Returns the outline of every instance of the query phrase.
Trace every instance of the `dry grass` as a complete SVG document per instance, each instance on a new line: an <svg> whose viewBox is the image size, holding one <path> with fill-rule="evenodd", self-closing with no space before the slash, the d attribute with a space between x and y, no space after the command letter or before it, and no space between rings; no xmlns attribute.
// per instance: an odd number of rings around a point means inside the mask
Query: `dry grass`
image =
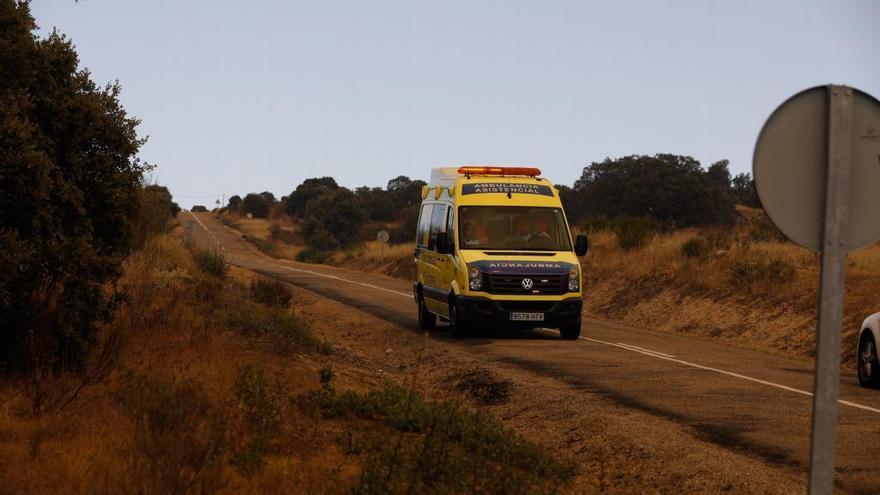
<svg viewBox="0 0 880 495"><path fill-rule="evenodd" d="M328 308L311 306L306 313L285 290L234 267L219 275L203 271L194 260L193 249L171 235L152 239L142 252L135 253L124 264L125 273L118 285L125 298L110 326L124 330L124 343L110 373L81 392L69 407L35 412L22 382L9 380L0 383L0 493L317 493L348 493L363 480L362 471L378 459L346 448L344 431L389 432L386 418L321 419L294 406L296 397L332 386L364 394L387 385L367 377L362 367L342 365L318 332L341 332ZM317 331L310 322L321 321ZM417 443L419 434L407 435Z"/></svg>
<svg viewBox="0 0 880 495"><path fill-rule="evenodd" d="M817 254L788 242L774 241L754 241L753 225L741 225L728 231L688 229L656 236L642 248L626 251L619 249L613 234L603 231L592 233L592 248L584 263L587 292L585 300L587 312L656 329L695 333L751 347L803 356L813 355L820 258ZM855 337L862 319L880 307L880 247L875 246L852 254L848 261L843 357L846 362L852 362ZM684 246L696 238L706 247L700 255L684 250Z"/></svg>

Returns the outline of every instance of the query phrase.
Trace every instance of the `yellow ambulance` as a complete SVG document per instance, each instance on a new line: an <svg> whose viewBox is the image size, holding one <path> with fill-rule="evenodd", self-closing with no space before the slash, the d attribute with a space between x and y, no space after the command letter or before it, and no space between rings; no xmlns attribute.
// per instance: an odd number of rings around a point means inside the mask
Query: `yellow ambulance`
<svg viewBox="0 0 880 495"><path fill-rule="evenodd" d="M415 251L416 275L413 291L418 307L419 324L422 329L435 328L438 317L448 322L453 337L460 338L477 326L499 324L515 328L558 328L563 339L577 339L581 331L582 279L578 258L587 252L587 238L579 234L573 241L557 189L536 168L520 167L466 166L433 169L429 185L423 188Z"/></svg>

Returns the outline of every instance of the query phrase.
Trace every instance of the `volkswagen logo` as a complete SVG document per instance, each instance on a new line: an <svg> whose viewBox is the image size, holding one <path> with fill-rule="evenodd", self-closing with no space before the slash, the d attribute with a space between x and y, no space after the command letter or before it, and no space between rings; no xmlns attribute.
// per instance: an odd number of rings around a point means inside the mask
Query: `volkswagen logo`
<svg viewBox="0 0 880 495"><path fill-rule="evenodd" d="M533 288L534 284L533 280L530 278L524 278L522 281L522 287L527 290L529 290Z"/></svg>

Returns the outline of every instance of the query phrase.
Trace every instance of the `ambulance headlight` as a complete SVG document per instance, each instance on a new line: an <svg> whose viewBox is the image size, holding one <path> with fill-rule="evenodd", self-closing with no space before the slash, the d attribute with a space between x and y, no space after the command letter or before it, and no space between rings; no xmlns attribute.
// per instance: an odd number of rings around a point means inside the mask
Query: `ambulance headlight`
<svg viewBox="0 0 880 495"><path fill-rule="evenodd" d="M476 266L468 266L469 286L470 290L481 290L482 286L482 280L481 273L480 269Z"/></svg>
<svg viewBox="0 0 880 495"><path fill-rule="evenodd" d="M570 269L569 275L568 290L572 292L577 292L580 287L580 273L578 268L574 267Z"/></svg>

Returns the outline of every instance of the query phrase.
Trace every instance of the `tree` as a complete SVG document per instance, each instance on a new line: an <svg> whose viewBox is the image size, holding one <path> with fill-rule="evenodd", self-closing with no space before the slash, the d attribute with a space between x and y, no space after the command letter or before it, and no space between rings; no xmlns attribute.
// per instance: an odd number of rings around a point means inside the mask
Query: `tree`
<svg viewBox="0 0 880 495"><path fill-rule="evenodd" d="M237 211L239 207L242 200L241 196L235 195L234 195L230 197L228 201L227 208L232 211Z"/></svg>
<svg viewBox="0 0 880 495"><path fill-rule="evenodd" d="M731 182L731 191L736 201L740 204L755 208L760 208L761 204L757 195L754 181L748 173L741 173L734 177Z"/></svg>
<svg viewBox="0 0 880 495"><path fill-rule="evenodd" d="M208 210L206 206L202 205L195 205L191 208L190 212L208 212Z"/></svg>
<svg viewBox="0 0 880 495"><path fill-rule="evenodd" d="M731 175L729 171L729 161L725 159L714 163L708 167L706 174L711 181L722 191L729 192L731 185Z"/></svg>
<svg viewBox="0 0 880 495"><path fill-rule="evenodd" d="M355 190L359 206L366 212L370 220L377 221L390 221L395 219L399 213L399 207L397 199L394 194L377 187L373 188L363 186Z"/></svg>
<svg viewBox="0 0 880 495"><path fill-rule="evenodd" d="M357 203L357 196L347 189L341 188L324 194L310 202L306 210L302 226L303 236L309 245L322 250L329 250L348 247L355 244L360 240L358 235L367 217L366 213Z"/></svg>
<svg viewBox="0 0 880 495"><path fill-rule="evenodd" d="M400 209L421 203L421 194L423 186L427 185L424 181L418 180L411 180L405 176L398 176L388 182L386 189L393 194L396 200Z"/></svg>
<svg viewBox="0 0 880 495"><path fill-rule="evenodd" d="M285 206L285 211L289 216L302 217L304 214L307 206L310 201L326 193L339 189L338 185L332 177L308 178L294 190L287 198L287 202Z"/></svg>
<svg viewBox="0 0 880 495"><path fill-rule="evenodd" d="M0 361L6 362L8 371L79 369L93 344L99 324L110 317L113 297L105 288L119 277L121 261L131 248L143 173L149 168L136 157L144 140L137 136L138 119L130 118L119 102L120 85L96 86L86 69L80 69L78 58L70 40L54 32L43 40L34 37L35 24L26 2L0 0L0 207Z"/></svg>
<svg viewBox="0 0 880 495"><path fill-rule="evenodd" d="M244 214L250 213L254 218L266 218L270 212L271 202L267 201L266 197L261 194L249 193L242 200L239 206L239 210Z"/></svg>
<svg viewBox="0 0 880 495"><path fill-rule="evenodd" d="M138 196L138 213L134 223L134 246L141 246L153 235L167 231L170 220L176 217L180 210L179 205L172 200L172 195L166 187L152 184L143 187Z"/></svg>
<svg viewBox="0 0 880 495"><path fill-rule="evenodd" d="M584 168L581 178L576 181L574 189L581 209L576 216L605 215L611 217L624 215L651 217L661 221L674 221L680 225L726 224L732 222L735 216L730 195L724 193L697 161L691 157L667 154L660 154L652 156L633 155L592 164ZM726 168L719 165L715 170L716 175Z"/></svg>
<svg viewBox="0 0 880 495"><path fill-rule="evenodd" d="M275 198L274 194L268 191L264 191L260 193L259 192L259 196L270 206L276 202L276 198Z"/></svg>

